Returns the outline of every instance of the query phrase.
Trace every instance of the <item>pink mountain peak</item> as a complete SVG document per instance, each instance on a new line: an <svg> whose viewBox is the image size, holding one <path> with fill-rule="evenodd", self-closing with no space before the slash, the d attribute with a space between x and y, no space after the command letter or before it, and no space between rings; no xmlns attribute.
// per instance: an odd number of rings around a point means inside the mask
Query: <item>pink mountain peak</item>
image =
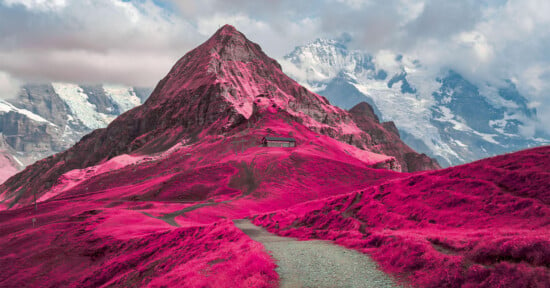
<svg viewBox="0 0 550 288"><path fill-rule="evenodd" d="M215 32L214 36L218 36L225 35L235 36L239 35L240 36L244 36L243 34L238 31L235 27L229 24L225 24Z"/></svg>

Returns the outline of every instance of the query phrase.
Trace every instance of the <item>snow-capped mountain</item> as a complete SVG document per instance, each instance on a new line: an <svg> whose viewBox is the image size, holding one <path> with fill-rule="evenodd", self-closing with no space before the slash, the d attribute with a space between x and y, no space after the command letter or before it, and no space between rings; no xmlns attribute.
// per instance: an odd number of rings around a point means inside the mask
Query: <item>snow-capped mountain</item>
<svg viewBox="0 0 550 288"><path fill-rule="evenodd" d="M0 101L0 152L4 160L5 171L16 171L38 160L69 148L83 136L95 129L106 127L117 116L132 108L141 104L149 96L151 89L109 85L80 85L68 83L51 83L47 84L31 84L23 85L17 97ZM0 183L13 173L3 173L7 175L0 178Z"/></svg>
<svg viewBox="0 0 550 288"><path fill-rule="evenodd" d="M547 135L532 135L527 127L536 119L536 110L531 108L526 98L520 94L512 81L505 81L498 87L487 84L483 85L475 84L453 70L434 73L417 60L385 51L372 55L362 51L348 49L344 43L333 40L319 39L311 43L297 48L285 56L281 63L285 71L303 85L328 98L332 104L349 109L359 102L365 101L372 105L376 113L382 121L394 121L400 132L403 140L417 151L425 153L435 158L444 166L461 164L486 157L550 143Z"/></svg>

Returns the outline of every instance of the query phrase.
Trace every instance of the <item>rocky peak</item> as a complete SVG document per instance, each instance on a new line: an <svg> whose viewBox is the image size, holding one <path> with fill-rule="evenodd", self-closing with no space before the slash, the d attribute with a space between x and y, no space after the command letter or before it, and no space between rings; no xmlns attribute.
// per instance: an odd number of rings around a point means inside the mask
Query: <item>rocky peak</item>
<svg viewBox="0 0 550 288"><path fill-rule="evenodd" d="M262 52L260 47L247 39L245 35L238 31L232 25L225 25L216 32L205 44L211 47L209 51L215 58L220 57L221 60L228 61L237 61L248 62L257 59L264 58L265 54Z"/></svg>
<svg viewBox="0 0 550 288"><path fill-rule="evenodd" d="M375 113L373 107L366 102L361 102L359 103L349 110L350 113L354 115L360 115L371 119L379 123L379 119Z"/></svg>
<svg viewBox="0 0 550 288"><path fill-rule="evenodd" d="M256 68L260 65L264 70L281 69L280 65L274 60L268 57L262 50L260 46L246 38L246 36L230 25L224 25L213 35L205 42L182 57L174 66L167 77L176 78L181 78L182 75L186 75L188 80L197 80L206 76L219 79L227 78L226 69L239 70L246 68L241 65L229 65L235 63L247 64L251 62L258 62L253 66L257 66L248 68ZM191 78L188 73L192 68L195 72L196 76ZM196 84L203 84L201 82Z"/></svg>
<svg viewBox="0 0 550 288"><path fill-rule="evenodd" d="M395 157L402 167L402 171L407 171L409 172L427 170L439 169L440 167L436 160L432 159L424 154L420 154L416 152L404 143L400 138L399 131L392 121L380 123L376 115L372 106L365 102L361 102L349 110L350 113L358 127L369 135L367 145L372 151L386 155Z"/></svg>
<svg viewBox="0 0 550 288"><path fill-rule="evenodd" d="M217 32L212 36L221 36L236 37L247 38L243 35L245 34L240 33L235 27L229 24L226 24L217 30Z"/></svg>
<svg viewBox="0 0 550 288"><path fill-rule="evenodd" d="M258 97L269 99L272 103L304 122L312 130L336 137L341 134L362 133L353 123L348 113L329 104L325 98L309 91L283 73L279 64L273 59L267 56L258 45L249 40L232 26L226 25L221 28L205 42L182 57L163 80L159 84L142 110L145 114L161 107L174 118L185 119L184 129L202 129L216 122L221 125L214 131L226 130L244 119L248 119L252 115L255 101ZM180 124L175 122L169 125Z"/></svg>
<svg viewBox="0 0 550 288"><path fill-rule="evenodd" d="M249 40L246 36L230 25L224 25L212 36L203 44L196 49L209 53L213 62L236 61L247 63L253 61L262 61L269 68L273 65L280 70L281 68L279 64L264 53L259 45Z"/></svg>

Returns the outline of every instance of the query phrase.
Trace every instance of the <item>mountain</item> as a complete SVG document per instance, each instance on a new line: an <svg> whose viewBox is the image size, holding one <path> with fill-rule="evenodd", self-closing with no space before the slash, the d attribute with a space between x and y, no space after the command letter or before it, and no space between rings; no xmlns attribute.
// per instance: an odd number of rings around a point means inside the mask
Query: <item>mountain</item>
<svg viewBox="0 0 550 288"><path fill-rule="evenodd" d="M122 154L148 154L161 153L181 142L198 144L206 135L221 135L234 132L236 128L245 125L261 125L264 113L256 115L260 111L281 110L280 117L285 118L285 126L295 123L321 135L345 142L348 148L341 148L347 154L364 159L366 163L399 171L410 164L398 162L394 157L371 154L373 148L371 136L355 124L350 113L330 105L326 99L309 91L282 73L280 66L276 61L266 56L258 45L248 41L243 35L233 29L227 28L219 31L211 39L190 52L179 60L164 79L162 79L144 104L121 115L104 129L98 129L84 137L71 149L40 161L7 181L3 185L4 196L11 199L9 207L16 204L29 203L32 199L30 192L42 194L51 188L62 174L74 169L81 169L101 163ZM290 132L273 127L268 134L288 136ZM419 155L417 158L431 168L438 166ZM247 147L257 146L256 140L243 144ZM315 145L314 137L310 135L309 145ZM421 164L411 166L417 168L426 168ZM384 133L384 127L377 128ZM387 131L386 135L395 135ZM86 119L91 123L96 120Z"/></svg>
<svg viewBox="0 0 550 288"><path fill-rule="evenodd" d="M362 51L348 49L344 43L333 40L319 39L309 44L298 47L284 57L283 68L300 83L321 95L325 96L334 104L344 109L349 109L358 103L364 101L370 104L380 119L393 121L399 130L404 141L414 149L435 158L444 166L456 165L495 155L550 143L550 136L539 133L533 135L529 127L533 122L537 121L536 110L531 107L527 99L519 93L514 83L507 80L497 87L486 84L474 84L455 71L451 70L433 74L417 60L403 55L397 55L384 51L374 56Z"/></svg>
<svg viewBox="0 0 550 288"><path fill-rule="evenodd" d="M542 285L550 283L545 262L548 244L547 170L548 147L496 159L476 165L410 173L398 170L438 165L428 157L413 152L400 141L395 124L378 121L372 107L363 102L349 111L332 106L325 98L306 89L283 73L279 64L232 26L226 25L205 42L182 57L159 83L145 103L120 115L105 128L96 129L67 150L39 161L9 179L0 186L0 251L0 286L15 287L35 286L122 287L277 287L285 277L263 245L248 236L232 220L246 218L279 233L308 230L303 238L330 238L340 245L373 255L392 279L419 286L425 275L442 275L436 286L453 286L455 273L467 269L468 284L474 284L503 274L515 276L503 279L502 287L516 279ZM500 250L464 250L477 243L489 243L489 249L508 239L512 245ZM354 265L349 274L353 277L366 277ZM267 141L280 141L292 147L263 144ZM379 257L392 248L399 252ZM319 259L310 259L304 266L313 265ZM375 151L389 151L397 156L381 154ZM482 252L465 258L468 251ZM306 277L323 277L318 273ZM330 272L330 281L337 281Z"/></svg>
<svg viewBox="0 0 550 288"><path fill-rule="evenodd" d="M380 122L372 106L365 102L361 102L349 110L353 120L361 130L367 132L370 137L367 144L373 152L379 153L395 157L402 167L402 171L414 171L433 170L441 168L437 162L426 155L417 153L403 142L400 138L399 132L393 121L389 121L380 123Z"/></svg>
<svg viewBox="0 0 550 288"><path fill-rule="evenodd" d="M69 148L83 136L89 133L94 129L106 127L115 117L132 108L141 104L150 95L151 89L110 85L80 85L68 83L51 83L47 84L24 84L16 97L0 101L0 137L2 153L9 156L16 165L12 165L11 172L0 178L0 183L25 166L31 164L36 161Z"/></svg>

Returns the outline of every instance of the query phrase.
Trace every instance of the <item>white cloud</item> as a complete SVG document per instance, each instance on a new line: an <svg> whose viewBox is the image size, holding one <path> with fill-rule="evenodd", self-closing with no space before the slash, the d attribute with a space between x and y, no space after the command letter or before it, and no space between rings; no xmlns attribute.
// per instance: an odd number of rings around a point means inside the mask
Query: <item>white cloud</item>
<svg viewBox="0 0 550 288"><path fill-rule="evenodd" d="M67 5L66 0L4 0L5 4L9 6L21 5L31 10L40 10L44 11L51 10L56 10L61 9Z"/></svg>
<svg viewBox="0 0 550 288"><path fill-rule="evenodd" d="M20 89L21 82L17 79L13 78L12 76L7 73L3 71L0 71L0 99L7 99L15 97Z"/></svg>
<svg viewBox="0 0 550 288"><path fill-rule="evenodd" d="M390 73L390 75L401 72L400 71L400 65L401 64L396 61L396 57L397 55L391 51L387 50L380 50L379 52L375 54L373 61L375 62L376 66L378 69L382 69L389 73Z"/></svg>
<svg viewBox="0 0 550 288"><path fill-rule="evenodd" d="M59 9L44 11L41 7L49 7L55 4L51 1L20 1L19 5L10 2L7 6L0 6L0 69L8 72L15 77L27 80L91 82L117 82L130 85L154 85L170 68L177 59L205 38L198 34L193 26L186 21L157 6L151 0L136 2L124 2L116 0L68 1Z"/></svg>
<svg viewBox="0 0 550 288"><path fill-rule="evenodd" d="M369 4L372 4L372 1L366 0L336 0L336 2L345 4L354 9L359 9Z"/></svg>
<svg viewBox="0 0 550 288"><path fill-rule="evenodd" d="M460 46L468 50L472 51L471 55L476 57L473 59L482 62L480 63L485 63L491 60L494 54L492 46L488 42L484 35L476 31L472 31L470 32L463 32L454 37L454 41Z"/></svg>
<svg viewBox="0 0 550 288"><path fill-rule="evenodd" d="M403 26L412 21L416 19L421 15L424 10L425 6L425 2L422 0L401 0L397 7L398 13L402 16L401 25Z"/></svg>
<svg viewBox="0 0 550 288"><path fill-rule="evenodd" d="M29 82L44 82L53 81L83 83L106 83L123 84L144 87L154 86L166 74L177 59L171 55L160 55L137 51L113 50L104 53L100 52L80 50L68 51L49 51L32 53L26 52L0 53L0 61L3 67L17 75L23 75Z"/></svg>

